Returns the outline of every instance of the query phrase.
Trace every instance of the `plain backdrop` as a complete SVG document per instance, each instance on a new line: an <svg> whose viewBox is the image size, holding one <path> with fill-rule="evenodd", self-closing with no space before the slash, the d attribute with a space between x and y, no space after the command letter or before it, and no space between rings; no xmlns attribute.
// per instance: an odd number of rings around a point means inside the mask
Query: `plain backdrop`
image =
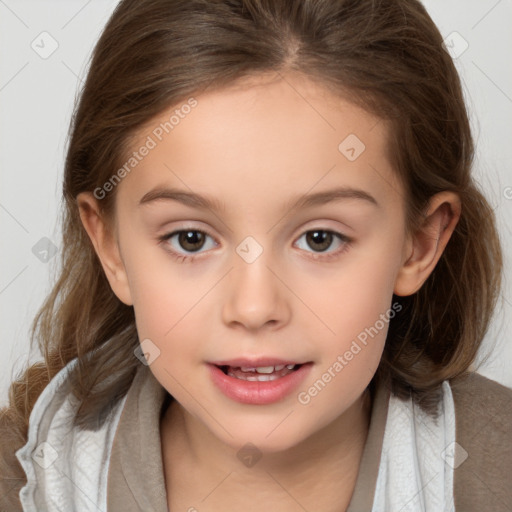
<svg viewBox="0 0 512 512"><path fill-rule="evenodd" d="M40 358L37 352L29 353L29 327L37 309L48 292L57 267L60 238L59 216L62 176L68 126L78 88L85 75L89 54L118 0L0 0L0 184L0 230L1 236L0 267L1 356L0 361L0 405L6 404L8 385L12 378L26 363ZM512 388L512 328L510 320L512 310L511 277L512 165L512 71L510 52L512 45L512 0L429 0L424 3L443 35L463 80L477 147L475 174L497 214L505 253L505 278L503 298L497 310L492 327L485 339L480 358L487 352L490 356L478 372Z"/></svg>

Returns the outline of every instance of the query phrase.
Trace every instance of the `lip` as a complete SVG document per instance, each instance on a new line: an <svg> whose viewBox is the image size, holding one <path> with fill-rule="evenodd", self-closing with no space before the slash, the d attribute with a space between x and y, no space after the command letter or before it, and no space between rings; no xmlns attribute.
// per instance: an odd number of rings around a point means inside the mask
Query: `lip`
<svg viewBox="0 0 512 512"><path fill-rule="evenodd" d="M278 402L291 394L304 380L311 370L313 363L303 363L301 367L285 376L273 381L246 381L226 375L217 365L219 363L208 363L211 377L214 384L224 395L233 400L240 403L255 405L264 405ZM220 362L219 366L226 366L225 362L230 366L271 366L279 364L301 364L281 360L269 359L248 360L246 359L231 360L233 361Z"/></svg>
<svg viewBox="0 0 512 512"><path fill-rule="evenodd" d="M279 359L275 358L267 357L262 357L253 359L244 358L240 358L229 360L217 361L209 363L218 366L246 367L252 368L259 367L272 366L294 364L298 365L301 364L306 364L296 361Z"/></svg>

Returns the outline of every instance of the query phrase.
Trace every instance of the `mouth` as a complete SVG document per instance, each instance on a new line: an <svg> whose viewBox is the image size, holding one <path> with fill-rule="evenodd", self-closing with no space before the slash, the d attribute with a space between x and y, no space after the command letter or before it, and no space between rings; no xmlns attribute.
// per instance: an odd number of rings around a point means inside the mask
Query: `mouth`
<svg viewBox="0 0 512 512"><path fill-rule="evenodd" d="M216 388L229 398L237 402L254 405L260 405L271 404L286 399L307 377L313 366L312 362L301 363L267 358L255 360L240 359L228 361L219 361L208 364L212 381Z"/></svg>
<svg viewBox="0 0 512 512"><path fill-rule="evenodd" d="M223 365L215 365L227 376L246 381L263 382L276 380L281 378L298 370L303 364L289 363L287 364L281 364L261 366L245 366Z"/></svg>

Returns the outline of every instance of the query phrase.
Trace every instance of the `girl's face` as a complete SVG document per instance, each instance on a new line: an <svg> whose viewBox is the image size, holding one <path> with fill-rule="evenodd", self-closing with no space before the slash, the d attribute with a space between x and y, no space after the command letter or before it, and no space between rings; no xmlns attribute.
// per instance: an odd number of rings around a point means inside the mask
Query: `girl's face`
<svg viewBox="0 0 512 512"><path fill-rule="evenodd" d="M401 312L391 303L399 271L411 250L405 231L403 192L387 158L387 125L363 110L330 94L324 87L303 78L279 75L276 79L253 79L248 87L235 87L201 95L169 109L142 130L132 149L136 153L125 168L130 170L116 187L116 231L121 264L117 296L134 307L139 336L154 375L183 408L188 418L236 449L250 442L263 451L279 451L295 446L362 402L363 392L376 372L382 353L390 319ZM234 367L275 366L279 364L303 364L284 378L288 368L273 370L270 382L244 381L244 375L259 380L258 373L243 373ZM212 364L231 363L232 378Z"/></svg>

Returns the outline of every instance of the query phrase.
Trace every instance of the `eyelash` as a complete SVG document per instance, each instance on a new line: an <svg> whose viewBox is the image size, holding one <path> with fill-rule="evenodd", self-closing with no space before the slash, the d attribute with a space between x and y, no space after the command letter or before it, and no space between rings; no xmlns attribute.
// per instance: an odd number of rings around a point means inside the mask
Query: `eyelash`
<svg viewBox="0 0 512 512"><path fill-rule="evenodd" d="M310 258L316 261L317 260L329 261L339 256L350 248L353 240L345 235L335 231L326 229L311 229L304 232L299 238L299 239L306 234L318 231L331 234L338 238L343 244L342 248L330 253L324 253L320 252L316 253L311 253L319 256L311 257ZM190 228L184 228L158 237L159 242L165 245L172 237L184 232L189 232L200 233L213 239L213 237L206 232L198 229ZM192 255L183 255L174 250L164 246L164 249L174 258L180 263L190 263L202 256Z"/></svg>

